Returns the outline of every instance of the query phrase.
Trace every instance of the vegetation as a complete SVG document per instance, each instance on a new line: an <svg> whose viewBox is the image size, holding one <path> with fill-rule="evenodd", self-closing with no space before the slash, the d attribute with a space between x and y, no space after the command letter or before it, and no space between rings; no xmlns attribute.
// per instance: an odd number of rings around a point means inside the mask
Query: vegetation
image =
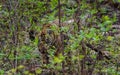
<svg viewBox="0 0 120 75"><path fill-rule="evenodd" d="M119 59L120 53L120 0L0 0L0 64L0 75L120 75L120 57Z"/></svg>

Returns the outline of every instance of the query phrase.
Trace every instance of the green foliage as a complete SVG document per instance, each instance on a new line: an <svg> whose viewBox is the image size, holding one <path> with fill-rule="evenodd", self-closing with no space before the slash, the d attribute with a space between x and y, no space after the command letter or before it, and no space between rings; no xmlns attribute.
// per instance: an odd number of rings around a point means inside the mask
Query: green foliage
<svg viewBox="0 0 120 75"><path fill-rule="evenodd" d="M120 74L119 70L117 71L116 72L116 68L120 66L116 66L116 61L119 61L119 53L120 49L119 45L120 43L119 38L109 35L109 32L117 32L112 27L115 22L116 24L118 13L108 10L112 10L115 5L114 4L118 2L120 2L120 0L114 0L106 1L104 5L101 3L104 3L104 0L99 0L92 2L90 2L86 0L81 0L80 4L76 2L73 0L61 0L61 4L65 4L61 6L61 10L65 13L61 17L61 22L68 22L66 21L72 18L72 19L76 19L74 23L64 25L60 27L52 22L58 21L58 15L56 15L56 13L58 14L58 0L50 0L50 2L46 0L19 0L18 2L14 1L2 2L0 4L0 63L3 65L0 65L0 75L4 75L6 73L9 75L13 75L14 73L18 73L18 75L24 75L22 74L29 75L40 74L45 70L55 71L57 74L55 75L64 75L57 72L62 71L63 71L63 65L66 72L67 73L69 73L69 71L79 73L80 71L78 70L82 69L83 64L86 70L92 70L97 73L102 72L106 72L110 75L118 75ZM48 50L47 51L50 62L51 63L47 64L42 63L42 54L43 53L38 50L38 45L41 44L41 40L42 40L39 35L43 29L41 28L45 24L49 24L49 23L53 24L50 28L46 29L49 31L53 31L55 36L49 38L49 34L53 34L52 33L46 34L47 39L45 37L45 42L44 42L43 42L45 46ZM59 43L57 43L58 45L55 44L61 40L55 40L56 36L60 36L62 32L64 34L68 37L64 37L67 39L62 39L62 44L64 45L63 52L58 55L60 56L55 56L55 53L57 49L58 46L59 49ZM114 59L107 60L104 55L99 61L99 54L101 51L101 54L105 54L104 51L108 51L111 54ZM35 30L35 34L33 34L36 40L32 41L29 38L29 31L31 30ZM94 48L88 47L86 44L90 43ZM31 64L33 68L34 66L34 71L32 74L31 69ZM36 69L36 65L40 67ZM115 10L120 11L115 8L113 9ZM97 48L100 51L96 51ZM110 68L112 64L113 68ZM108 12L112 12L112 14L110 13ZM51 40L52 38L52 42L51 44ZM85 63L81 62L84 61ZM46 41L48 42L47 44Z"/></svg>
<svg viewBox="0 0 120 75"><path fill-rule="evenodd" d="M60 63L66 58L61 54L60 53L59 57L54 57L54 61L52 62L56 63Z"/></svg>

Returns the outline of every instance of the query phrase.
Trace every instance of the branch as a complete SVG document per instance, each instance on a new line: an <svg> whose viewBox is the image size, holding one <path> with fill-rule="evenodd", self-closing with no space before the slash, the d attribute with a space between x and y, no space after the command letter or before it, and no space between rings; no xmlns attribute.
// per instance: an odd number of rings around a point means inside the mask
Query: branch
<svg viewBox="0 0 120 75"><path fill-rule="evenodd" d="M98 53L99 53L103 56L108 60L112 59L111 58L111 56L107 54L109 53L105 51L101 51L100 49L96 48L90 44L88 43L85 45L92 50L93 50Z"/></svg>

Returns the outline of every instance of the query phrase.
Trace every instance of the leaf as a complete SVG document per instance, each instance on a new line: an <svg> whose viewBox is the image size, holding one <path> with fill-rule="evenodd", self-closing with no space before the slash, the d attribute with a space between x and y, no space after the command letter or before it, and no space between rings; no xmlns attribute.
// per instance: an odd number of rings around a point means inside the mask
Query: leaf
<svg viewBox="0 0 120 75"><path fill-rule="evenodd" d="M75 61L77 60L77 56L72 56L72 60Z"/></svg>
<svg viewBox="0 0 120 75"><path fill-rule="evenodd" d="M107 39L108 41L112 41L113 39L113 37L112 36L108 36Z"/></svg>
<svg viewBox="0 0 120 75"><path fill-rule="evenodd" d="M84 58L84 55L79 55L79 58L82 59Z"/></svg>
<svg viewBox="0 0 120 75"><path fill-rule="evenodd" d="M22 69L26 67L22 65L20 65L20 67L19 65L17 69Z"/></svg>
<svg viewBox="0 0 120 75"><path fill-rule="evenodd" d="M4 70L0 70L0 75L4 75Z"/></svg>
<svg viewBox="0 0 120 75"><path fill-rule="evenodd" d="M35 40L34 44L37 45L38 45L39 40L37 36L35 39Z"/></svg>
<svg viewBox="0 0 120 75"><path fill-rule="evenodd" d="M92 15L93 14L97 14L95 13L99 12L95 9L94 9L90 11Z"/></svg>
<svg viewBox="0 0 120 75"><path fill-rule="evenodd" d="M27 75L29 74L29 71L24 71L24 74Z"/></svg>
<svg viewBox="0 0 120 75"><path fill-rule="evenodd" d="M57 63L61 63L63 61L58 58L59 57L54 57L54 62Z"/></svg>
<svg viewBox="0 0 120 75"><path fill-rule="evenodd" d="M18 70L16 69L11 69L11 72L14 73Z"/></svg>
<svg viewBox="0 0 120 75"><path fill-rule="evenodd" d="M36 74L41 74L42 71L43 70L39 68L35 70Z"/></svg>
<svg viewBox="0 0 120 75"><path fill-rule="evenodd" d="M108 20L104 22L104 25L111 25L112 23L112 21Z"/></svg>
<svg viewBox="0 0 120 75"><path fill-rule="evenodd" d="M68 32L69 28L70 27L61 27L61 31Z"/></svg>
<svg viewBox="0 0 120 75"><path fill-rule="evenodd" d="M102 16L102 20L105 21L106 21L110 19L109 16L105 15L106 16Z"/></svg>
<svg viewBox="0 0 120 75"><path fill-rule="evenodd" d="M57 58L55 55L54 60L54 62L57 63L61 63L64 59L65 58L61 53Z"/></svg>

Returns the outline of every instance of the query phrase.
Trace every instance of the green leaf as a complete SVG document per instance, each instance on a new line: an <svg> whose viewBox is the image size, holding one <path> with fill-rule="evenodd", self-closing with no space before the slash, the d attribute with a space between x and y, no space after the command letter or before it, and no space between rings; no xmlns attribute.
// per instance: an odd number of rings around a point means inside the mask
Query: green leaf
<svg viewBox="0 0 120 75"><path fill-rule="evenodd" d="M113 37L112 36L108 36L107 39L108 41L112 41L113 39Z"/></svg>
<svg viewBox="0 0 120 75"><path fill-rule="evenodd" d="M105 21L106 21L110 19L109 16L105 15L106 16L102 16L102 20Z"/></svg>
<svg viewBox="0 0 120 75"><path fill-rule="evenodd" d="M55 64L56 63L60 63L66 58L61 54L57 57L55 55L54 59Z"/></svg>
<svg viewBox="0 0 120 75"><path fill-rule="evenodd" d="M79 58L82 59L84 58L84 55L79 55Z"/></svg>
<svg viewBox="0 0 120 75"><path fill-rule="evenodd" d="M0 75L4 75L5 70L4 72L4 70L0 70Z"/></svg>
<svg viewBox="0 0 120 75"><path fill-rule="evenodd" d="M41 74L42 73L42 69L39 68L35 70L36 74Z"/></svg>

